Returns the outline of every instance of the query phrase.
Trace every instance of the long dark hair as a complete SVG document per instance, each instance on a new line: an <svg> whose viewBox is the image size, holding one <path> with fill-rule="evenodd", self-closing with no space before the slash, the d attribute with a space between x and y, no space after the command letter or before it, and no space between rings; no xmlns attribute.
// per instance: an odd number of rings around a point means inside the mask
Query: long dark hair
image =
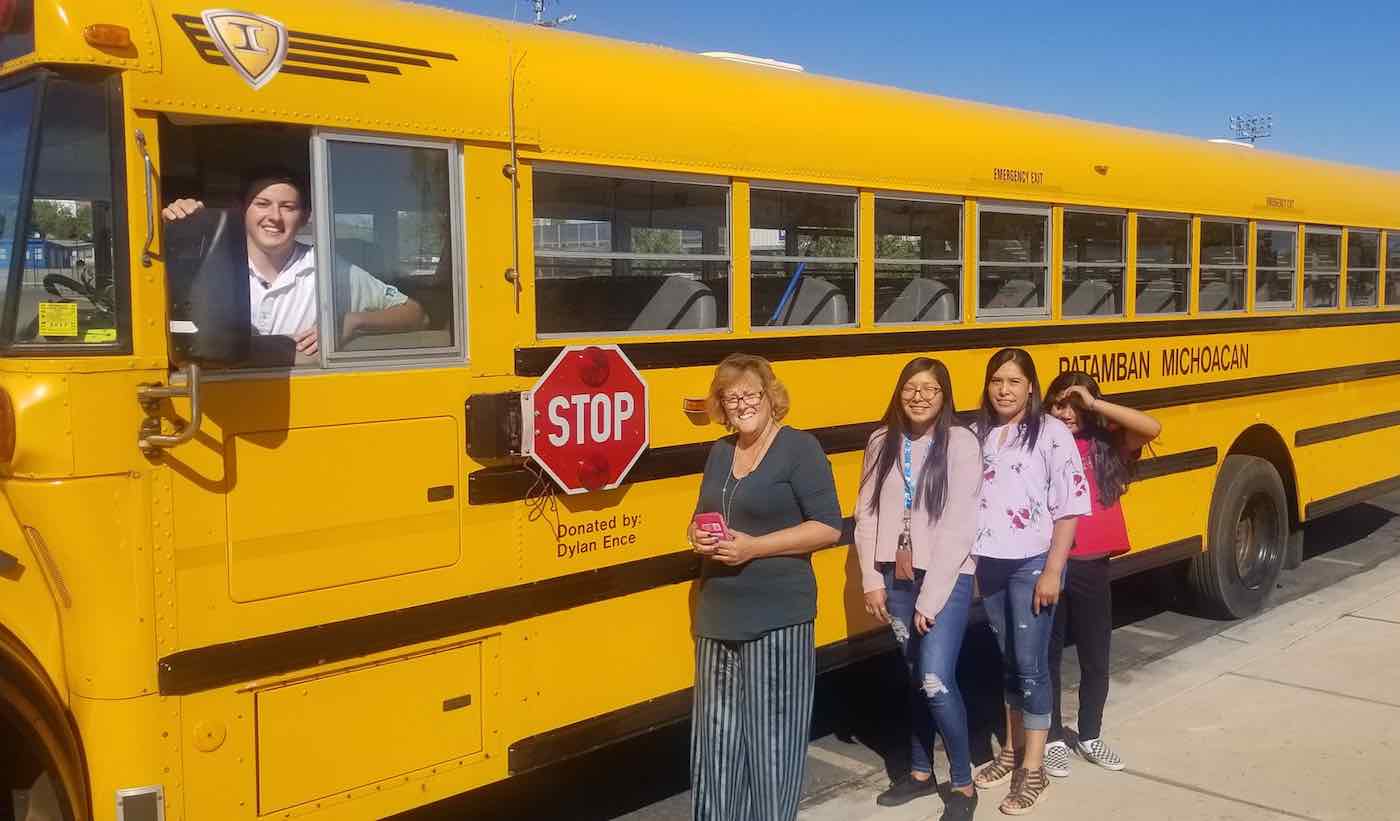
<svg viewBox="0 0 1400 821"><path fill-rule="evenodd" d="M1132 479L1131 464L1124 458L1121 435L1111 431L1102 415L1081 407L1077 409L1081 436L1089 440L1091 468L1098 487L1099 502L1104 507L1111 507L1126 492ZM1103 396L1099 385L1089 374L1081 371L1066 371L1057 376L1050 384L1045 394L1045 405L1053 405L1058 396L1073 385L1084 386L1095 400Z"/></svg>
<svg viewBox="0 0 1400 821"><path fill-rule="evenodd" d="M1007 362L1014 363L1026 377L1029 383L1027 404L1021 423L1021 443L1027 451L1033 450L1038 439L1044 415L1039 381L1034 363L1028 352L1019 348L1005 348L998 351L989 359L986 369L980 405L977 415L977 433L979 440L984 442L992 429L1001 423L989 397L988 391L992 377Z"/></svg>
<svg viewBox="0 0 1400 821"><path fill-rule="evenodd" d="M949 433L955 418L950 374L945 365L938 360L926 357L918 357L906 363L894 386L890 400L882 419L884 434L878 456L862 478L861 485L873 480L877 489L871 500L871 511L878 515L881 495L879 491L888 475L902 455L902 436L914 438L902 402L902 388L916 374L930 372L941 391L941 405L933 420L930 431L932 442L929 453L916 480L914 496L916 505L921 498L927 510L940 517L947 497L947 470Z"/></svg>

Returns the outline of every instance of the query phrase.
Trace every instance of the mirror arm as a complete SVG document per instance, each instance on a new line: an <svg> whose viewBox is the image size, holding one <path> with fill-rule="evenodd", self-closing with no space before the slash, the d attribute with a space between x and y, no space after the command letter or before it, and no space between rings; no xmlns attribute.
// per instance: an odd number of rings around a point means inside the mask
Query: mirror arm
<svg viewBox="0 0 1400 821"><path fill-rule="evenodd" d="M199 430L202 422L200 365L189 362L180 371L184 377L184 385L141 385L136 396L149 417L143 422L138 439L138 446L149 455L154 455L162 449L169 448L191 441ZM157 414L159 404L162 400L187 396L190 400L190 417L184 427L169 435L160 433L160 419Z"/></svg>

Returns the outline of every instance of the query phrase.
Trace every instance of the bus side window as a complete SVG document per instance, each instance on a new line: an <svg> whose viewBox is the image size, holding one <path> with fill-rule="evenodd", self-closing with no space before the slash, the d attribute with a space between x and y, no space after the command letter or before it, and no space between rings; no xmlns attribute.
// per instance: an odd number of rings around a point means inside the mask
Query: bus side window
<svg viewBox="0 0 1400 821"><path fill-rule="evenodd" d="M1256 228L1256 274L1255 305L1258 310L1286 310L1294 308L1297 303L1296 275L1297 228L1287 225L1261 225Z"/></svg>
<svg viewBox="0 0 1400 821"><path fill-rule="evenodd" d="M1303 284L1304 308L1337 308L1341 302L1339 290L1341 267L1341 229L1309 227L1305 233L1305 251Z"/></svg>
<svg viewBox="0 0 1400 821"><path fill-rule="evenodd" d="M1200 312L1238 311L1245 309L1245 287L1247 272L1247 246L1248 226L1245 222L1201 220L1199 307Z"/></svg>
<svg viewBox="0 0 1400 821"><path fill-rule="evenodd" d="M1349 230L1347 242L1347 307L1373 307L1379 304L1379 231L1369 231Z"/></svg>
<svg viewBox="0 0 1400 821"><path fill-rule="evenodd" d="M858 199L854 194L815 192L754 186L751 190L751 321L753 326L845 325L854 323L856 304L857 249L856 235Z"/></svg>
<svg viewBox="0 0 1400 821"><path fill-rule="evenodd" d="M1400 305L1400 231L1386 231L1387 248L1386 259L1386 305L1391 306Z"/></svg>
<svg viewBox="0 0 1400 821"><path fill-rule="evenodd" d="M962 203L877 196L875 202L875 312L877 324L943 322L957 320L961 314L962 232Z"/></svg>
<svg viewBox="0 0 1400 821"><path fill-rule="evenodd" d="M979 231L978 316L995 318L1048 314L1050 208L1042 206L1008 206L987 203L978 210Z"/></svg>
<svg viewBox="0 0 1400 821"><path fill-rule="evenodd" d="M348 361L373 357L453 353L461 349L462 277L454 263L460 196L455 188L461 173L453 144L384 144L349 136L328 136L320 142L326 178L323 226L329 246L319 266L329 274L321 308L330 308L331 323L321 322L330 361Z"/></svg>
<svg viewBox="0 0 1400 821"><path fill-rule="evenodd" d="M591 174L538 168L533 175L533 218L537 331L539 335L639 331L700 330L727 328L730 277L728 187L721 182Z"/></svg>
<svg viewBox="0 0 1400 821"><path fill-rule="evenodd" d="M1138 314L1184 313L1189 309L1188 293L1191 265L1191 220L1183 218L1144 216L1138 218L1136 290L1136 310Z"/></svg>
<svg viewBox="0 0 1400 821"><path fill-rule="evenodd" d="M1126 216L1120 213L1115 214L1066 210L1064 214L1062 316L1117 315L1123 312L1123 279L1126 255Z"/></svg>

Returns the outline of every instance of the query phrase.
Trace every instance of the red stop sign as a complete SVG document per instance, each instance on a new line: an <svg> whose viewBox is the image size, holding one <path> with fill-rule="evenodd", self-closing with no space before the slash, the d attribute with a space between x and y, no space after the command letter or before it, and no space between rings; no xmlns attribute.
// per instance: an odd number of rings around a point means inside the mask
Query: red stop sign
<svg viewBox="0 0 1400 821"><path fill-rule="evenodd" d="M525 439L529 444L531 457L569 494L617 488L649 443L648 388L638 371L616 345L566 347L526 395Z"/></svg>

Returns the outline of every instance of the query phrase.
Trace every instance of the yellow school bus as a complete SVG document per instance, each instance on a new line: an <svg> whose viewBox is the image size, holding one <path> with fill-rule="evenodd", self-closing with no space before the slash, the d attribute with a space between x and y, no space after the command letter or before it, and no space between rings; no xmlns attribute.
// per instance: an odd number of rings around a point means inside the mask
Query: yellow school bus
<svg viewBox="0 0 1400 821"><path fill-rule="evenodd" d="M792 424L815 432L830 455L847 513L854 502L861 449L904 361L926 353L951 366L959 409L975 407L987 355L1006 344L1028 347L1044 375L1087 369L1116 400L1154 411L1166 430L1124 503L1135 550L1116 564L1119 574L1182 561L1203 606L1238 617L1255 611L1285 563L1298 557L1300 524L1400 484L1400 175L809 76L801 72L369 0L248 1L231 10L174 0L0 0L0 495L0 751L4 800L67 819L373 818L437 801L685 716L692 674L691 607L698 567L681 538L715 426L694 411L716 362L736 350L770 358L793 396ZM649 446L618 489L565 496L523 454L520 401L564 347L618 344L649 385ZM246 279L242 181L267 164L309 179L302 246L320 253L302 281L320 341L313 354L279 333L253 333L262 296ZM820 659L830 666L891 645L864 613L852 552L843 546L817 552ZM415 306L415 327L365 333L365 287ZM164 224L161 207L184 197L204 202L203 217Z"/></svg>

